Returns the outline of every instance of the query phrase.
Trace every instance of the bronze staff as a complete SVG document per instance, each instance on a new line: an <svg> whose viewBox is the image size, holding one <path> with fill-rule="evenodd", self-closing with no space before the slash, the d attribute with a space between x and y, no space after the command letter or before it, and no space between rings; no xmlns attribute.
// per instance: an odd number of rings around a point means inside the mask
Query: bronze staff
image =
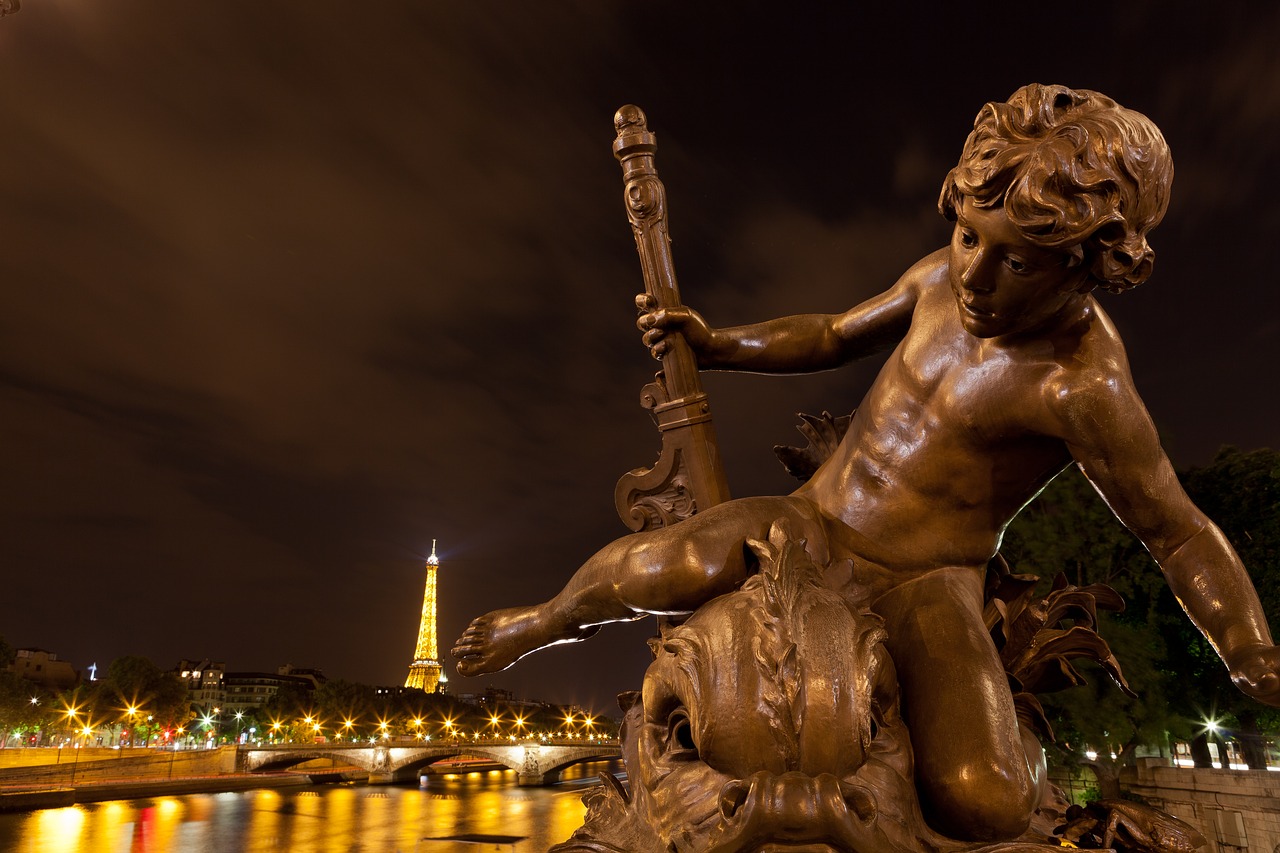
<svg viewBox="0 0 1280 853"><path fill-rule="evenodd" d="M672 333L662 361L663 368L642 391L641 404L652 411L663 441L658 461L650 468L636 468L622 476L615 489L615 504L621 518L632 530L639 531L671 524L730 498L707 399L701 385L695 356L679 333ZM673 308L680 305L667 225L665 190L654 165L656 135L648 131L646 116L637 106L625 105L615 114L616 139L612 148L623 169L625 203L639 253L646 290L658 308Z"/></svg>

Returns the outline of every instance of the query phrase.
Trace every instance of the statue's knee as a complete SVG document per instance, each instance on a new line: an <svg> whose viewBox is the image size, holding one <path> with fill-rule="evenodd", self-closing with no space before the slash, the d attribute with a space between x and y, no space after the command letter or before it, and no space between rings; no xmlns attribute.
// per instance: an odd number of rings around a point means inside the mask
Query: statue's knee
<svg viewBox="0 0 1280 853"><path fill-rule="evenodd" d="M1026 772L1002 772L999 768L988 765L961 767L952 773L921 780L926 819L934 829L951 837L979 841L1009 840L1018 837L1027 830L1036 805L1035 788Z"/></svg>

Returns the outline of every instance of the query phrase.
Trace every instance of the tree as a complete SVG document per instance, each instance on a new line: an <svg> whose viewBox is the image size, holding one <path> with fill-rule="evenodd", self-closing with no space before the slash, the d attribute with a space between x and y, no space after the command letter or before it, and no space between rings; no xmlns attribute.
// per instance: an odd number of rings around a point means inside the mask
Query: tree
<svg viewBox="0 0 1280 853"><path fill-rule="evenodd" d="M1073 585L1083 587L1097 582L1113 588L1127 601L1122 613L1099 612L1098 632L1109 644L1137 698L1125 694L1100 668L1082 665L1089 683L1040 697L1058 741L1047 749L1050 759L1059 765L1091 765L1104 796L1118 796L1118 769L1130 760L1138 746L1165 746L1167 732L1186 733L1185 722L1170 708L1168 671L1164 664L1167 651L1160 631L1165 622L1157 606L1165 585L1159 569L1138 540L1124 528L1075 466L1060 474L1009 526L1001 549L1013 572L1035 574L1048 579L1063 571Z"/></svg>
<svg viewBox="0 0 1280 853"><path fill-rule="evenodd" d="M309 738L311 733L305 733L301 730L300 721L313 713L314 700L311 691L299 684L283 684L262 707L262 713L270 723L265 733L271 738L298 739L305 737Z"/></svg>
<svg viewBox="0 0 1280 853"><path fill-rule="evenodd" d="M1280 452L1266 448L1246 452L1230 446L1222 448L1208 466L1186 470L1180 477L1190 497L1221 528L1249 570L1266 614L1280 614ZM1193 742L1193 757L1198 766L1209 766L1208 738L1218 732L1209 730L1208 724L1230 732L1239 744L1250 769L1266 769L1262 732L1280 726L1280 713L1245 696L1231 684L1226 669L1207 640L1187 622L1171 593L1165 592L1160 609L1167 615L1166 628L1172 639L1167 666L1185 677L1176 705L1183 715L1203 723Z"/></svg>
<svg viewBox="0 0 1280 853"><path fill-rule="evenodd" d="M101 689L100 713L120 720L130 731L131 737L146 741L158 731L180 725L190 718L186 689L174 673L163 671L150 659L140 656L124 656L111 661Z"/></svg>
<svg viewBox="0 0 1280 853"><path fill-rule="evenodd" d="M10 737L39 729L43 716L37 690L29 683L13 672L0 670L0 748L6 747Z"/></svg>
<svg viewBox="0 0 1280 853"><path fill-rule="evenodd" d="M359 733L361 725L372 722L375 694L374 688L341 679L326 681L317 688L314 695L315 711L328 729L342 736L351 736Z"/></svg>

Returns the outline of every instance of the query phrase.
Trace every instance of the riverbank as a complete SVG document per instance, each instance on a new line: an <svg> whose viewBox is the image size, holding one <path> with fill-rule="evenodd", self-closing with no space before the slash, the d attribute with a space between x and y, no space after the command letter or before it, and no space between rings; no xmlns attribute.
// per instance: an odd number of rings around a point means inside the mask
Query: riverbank
<svg viewBox="0 0 1280 853"><path fill-rule="evenodd" d="M0 812L27 811L122 799L131 799L199 793L218 793L262 788L299 787L328 782L345 781L343 774L286 772L188 777L169 779L142 778L105 780L53 786L12 784L0 786Z"/></svg>
<svg viewBox="0 0 1280 853"><path fill-rule="evenodd" d="M0 813L55 808L103 801L205 793L218 793L267 788L297 787L365 781L368 773L358 768L315 767L301 770L244 774L216 773L165 778L150 776L122 776L118 778L97 778L74 782L58 779L43 780L0 777ZM464 774L508 769L501 765L481 760L463 759L444 762L424 768L426 775Z"/></svg>

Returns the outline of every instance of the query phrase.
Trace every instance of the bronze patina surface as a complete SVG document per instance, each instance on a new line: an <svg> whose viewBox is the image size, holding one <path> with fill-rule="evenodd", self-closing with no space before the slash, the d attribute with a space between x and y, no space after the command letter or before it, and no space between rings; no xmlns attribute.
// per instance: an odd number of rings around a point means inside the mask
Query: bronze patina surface
<svg viewBox="0 0 1280 853"><path fill-rule="evenodd" d="M1097 92L1032 84L981 109L958 164L944 179L938 210L955 224L950 244L921 259L884 292L842 313L799 315L719 329L679 302L665 242L665 198L651 165L656 142L633 106L619 111L617 143L647 289L637 300L644 342L682 389L667 388L662 402L681 401L663 434L669 481L647 494L683 494L667 515L640 512L637 532L600 549L550 602L492 612L476 619L453 648L463 675L498 671L546 645L584 638L603 624L649 614L690 618L681 628L665 627L641 695L627 700L628 789L616 784L595 797L586 825L563 850L1010 850L1055 845L1067 825L1080 841L1145 849L1190 850L1203 843L1167 816L1132 805L1069 818L1047 785L1032 685L1015 695L1009 683L1034 676L1058 647L1044 625L1013 618L1053 610L1046 602L993 605L1011 581L996 554L1003 532L1018 510L1066 466L1076 464L1151 553L1188 615L1218 650L1236 685L1259 701L1280 706L1280 658L1253 585L1230 544L1181 488L1130 375L1122 341L1095 294L1124 291L1147 280L1155 256L1146 239L1167 208L1174 166L1156 125ZM719 465L691 358L700 369L779 373L826 370L887 350L884 366L849 421L810 419L805 426L822 448L793 454L789 465L812 475L791 495L729 500L685 471ZM1105 590L1063 591L1069 607L1117 606ZM1100 639L1075 647L1118 667ZM659 232L637 223L636 211L660 211Z"/></svg>

